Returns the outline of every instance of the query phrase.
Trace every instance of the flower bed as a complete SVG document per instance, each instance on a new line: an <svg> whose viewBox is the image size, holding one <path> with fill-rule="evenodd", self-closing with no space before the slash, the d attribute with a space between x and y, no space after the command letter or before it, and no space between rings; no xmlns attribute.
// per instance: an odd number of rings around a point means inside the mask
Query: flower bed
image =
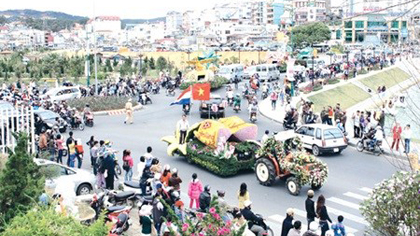
<svg viewBox="0 0 420 236"><path fill-rule="evenodd" d="M86 104L89 104L92 111L94 112L111 110L124 109L125 105L127 102L129 98L125 97L110 96L104 97L95 96L91 97L83 97L79 99L74 99L70 100L67 102L70 107L74 107L79 110L83 110ZM133 99L133 106L137 105L136 99Z"/></svg>
<svg viewBox="0 0 420 236"><path fill-rule="evenodd" d="M254 165L255 161L255 151L258 147L256 144L248 142L243 142L239 143L233 142L228 142L224 151L218 152L214 149L210 147L205 145L195 138L187 144L187 153L186 157L188 161L197 164L218 175L223 176L230 176L234 175L241 170L252 169ZM231 145L235 148L232 155L227 154L228 150L231 150Z"/></svg>
<svg viewBox="0 0 420 236"><path fill-rule="evenodd" d="M211 88L212 89L217 89L230 82L229 81L229 80L224 77L219 76L215 76L213 80L211 82L210 80ZM180 85L180 89L182 89L183 90L196 83L207 83L205 82L185 82Z"/></svg>
<svg viewBox="0 0 420 236"><path fill-rule="evenodd" d="M334 79L329 79L327 80L327 84L332 84L330 85L335 84L336 84L340 82L341 81L337 78L332 78Z"/></svg>

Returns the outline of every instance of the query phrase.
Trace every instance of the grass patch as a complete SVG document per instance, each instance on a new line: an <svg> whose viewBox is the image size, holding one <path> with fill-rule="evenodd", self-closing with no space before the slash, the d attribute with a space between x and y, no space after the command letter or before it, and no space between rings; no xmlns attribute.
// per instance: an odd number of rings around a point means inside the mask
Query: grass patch
<svg viewBox="0 0 420 236"><path fill-rule="evenodd" d="M410 75L404 71L399 68L394 68L389 70L388 70L365 78L361 80L360 81L360 82L374 91L379 87L377 86L381 86L385 85L387 89L388 89L399 83L400 83L410 78Z"/></svg>
<svg viewBox="0 0 420 236"><path fill-rule="evenodd" d="M325 107L330 106L335 106L336 103L340 103L342 108L346 109L352 106L369 98L371 96L360 88L355 85L351 84L345 84L347 85L337 87L333 89L310 96L307 98L314 103L316 112L320 112L325 105Z"/></svg>
<svg viewBox="0 0 420 236"><path fill-rule="evenodd" d="M79 99L74 99L67 102L70 107L74 107L81 112L84 108L86 104L89 104L92 111L94 112L99 111L103 111L120 109L124 109L127 102L129 98L125 97L108 96L106 97L83 97ZM133 106L136 106L137 104L136 98L133 98Z"/></svg>

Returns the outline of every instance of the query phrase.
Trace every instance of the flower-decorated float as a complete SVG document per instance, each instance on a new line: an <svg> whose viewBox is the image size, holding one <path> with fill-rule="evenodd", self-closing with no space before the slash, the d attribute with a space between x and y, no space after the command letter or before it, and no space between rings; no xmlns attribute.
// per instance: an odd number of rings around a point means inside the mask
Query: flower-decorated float
<svg viewBox="0 0 420 236"><path fill-rule="evenodd" d="M177 131L175 136L167 136L162 138L163 141L168 143L167 153L171 156L178 154L184 156L191 163L197 164L220 176L229 176L234 175L241 170L253 169L255 162L255 152L260 147L256 139L258 129L256 125L247 123L238 117L234 116L217 120L206 120L192 125L187 132L185 144L179 144L179 134Z"/></svg>
<svg viewBox="0 0 420 236"><path fill-rule="evenodd" d="M286 180L286 186L289 192L293 195L298 195L302 185L310 185L313 190L317 190L321 188L326 181L328 176L328 169L327 165L309 153L304 149L300 140L292 130L275 135L274 137L268 139L256 153L256 157L255 172L258 180L262 185L269 186L273 184L277 178Z"/></svg>

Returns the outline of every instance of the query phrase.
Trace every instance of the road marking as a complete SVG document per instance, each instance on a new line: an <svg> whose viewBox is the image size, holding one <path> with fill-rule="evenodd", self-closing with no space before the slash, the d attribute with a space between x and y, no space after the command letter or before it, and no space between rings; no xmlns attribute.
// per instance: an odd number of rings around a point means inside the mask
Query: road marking
<svg viewBox="0 0 420 236"><path fill-rule="evenodd" d="M331 197L326 200L328 201L335 202L335 203L348 207L358 210L359 210L360 205L347 201L334 197Z"/></svg>
<svg viewBox="0 0 420 236"><path fill-rule="evenodd" d="M372 193L373 189L365 187L361 187L363 188L360 188L360 190L368 193Z"/></svg>
<svg viewBox="0 0 420 236"><path fill-rule="evenodd" d="M369 197L363 196L355 193L349 192L344 193L343 195L357 199L362 200L362 201L367 199Z"/></svg>
<svg viewBox="0 0 420 236"><path fill-rule="evenodd" d="M330 207L327 207L327 211L332 213L338 216L338 215L342 215L344 218L345 219L353 221L358 223L363 224L367 226L369 225L362 217L356 216L346 212Z"/></svg>

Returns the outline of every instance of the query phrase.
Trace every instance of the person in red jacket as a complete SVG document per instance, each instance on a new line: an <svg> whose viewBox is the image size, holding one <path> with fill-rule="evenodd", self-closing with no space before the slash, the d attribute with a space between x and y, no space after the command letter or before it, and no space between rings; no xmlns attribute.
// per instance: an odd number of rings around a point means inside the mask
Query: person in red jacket
<svg viewBox="0 0 420 236"><path fill-rule="evenodd" d="M396 150L397 152L399 148L399 144L401 139L402 128L398 122L396 122L396 123L392 130L393 136L393 140L391 148L391 150L393 149L395 144L396 144Z"/></svg>
<svg viewBox="0 0 420 236"><path fill-rule="evenodd" d="M199 197L201 193L202 191L203 193L203 189L201 181L197 178L197 174L195 172L192 176L192 179L188 187L188 195L190 198L190 207L191 209L195 200L196 209L199 209Z"/></svg>

